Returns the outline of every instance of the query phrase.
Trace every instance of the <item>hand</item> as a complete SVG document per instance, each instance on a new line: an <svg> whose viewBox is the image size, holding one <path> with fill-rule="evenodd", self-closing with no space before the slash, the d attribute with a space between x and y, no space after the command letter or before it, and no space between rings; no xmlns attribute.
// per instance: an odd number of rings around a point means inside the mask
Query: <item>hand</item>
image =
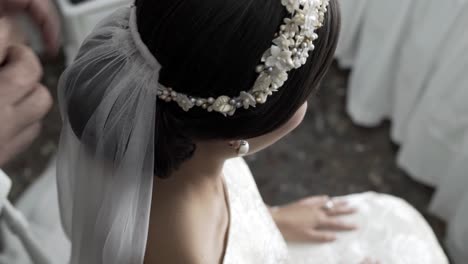
<svg viewBox="0 0 468 264"><path fill-rule="evenodd" d="M50 0L0 0L0 18L1 18L7 15L12 15L21 12L26 12L33 20L40 30L47 50L50 55L55 55L58 50L59 28L59 20L54 8L51 4ZM0 37L0 43L2 40Z"/></svg>
<svg viewBox="0 0 468 264"><path fill-rule="evenodd" d="M34 54L32 50L25 46L19 45L6 46L1 41L9 38L5 36L4 27L0 27L0 56L0 76L0 167L26 148L39 134L41 126L41 120L48 112L52 104L52 99L48 90L43 86L39 82L42 75L42 69L38 59Z"/></svg>
<svg viewBox="0 0 468 264"><path fill-rule="evenodd" d="M346 202L342 200L334 200L334 207L329 209L324 209L327 202L332 201L326 196L313 197L306 198L284 206L276 207L270 209L273 218L285 239L291 242L333 242L336 238L335 231L350 231L356 229L356 226L342 221L338 217L344 215L353 214L356 210L348 206Z"/></svg>

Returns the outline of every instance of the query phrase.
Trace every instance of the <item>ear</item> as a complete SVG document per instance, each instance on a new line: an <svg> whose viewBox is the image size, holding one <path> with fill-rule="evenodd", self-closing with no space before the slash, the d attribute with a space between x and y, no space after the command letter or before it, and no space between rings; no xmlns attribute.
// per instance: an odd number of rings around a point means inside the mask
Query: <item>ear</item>
<svg viewBox="0 0 468 264"><path fill-rule="evenodd" d="M231 140L233 141L229 141L228 143L231 148L238 149L241 143L240 142L242 141L238 140Z"/></svg>

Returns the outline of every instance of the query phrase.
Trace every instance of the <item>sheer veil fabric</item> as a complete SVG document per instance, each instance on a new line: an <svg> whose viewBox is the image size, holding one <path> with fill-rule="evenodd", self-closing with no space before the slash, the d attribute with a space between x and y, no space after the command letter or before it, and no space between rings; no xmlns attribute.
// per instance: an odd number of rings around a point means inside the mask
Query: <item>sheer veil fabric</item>
<svg viewBox="0 0 468 264"><path fill-rule="evenodd" d="M154 146L156 95L160 66L141 41L137 29L135 7L121 8L99 24L84 42L74 62L62 75L59 85L59 102L63 123L58 156L57 181L62 223L72 245L70 264L114 264L143 263L147 238L154 172ZM85 126L78 130L73 116L69 115L71 107L76 107L73 97L78 94L81 98L86 98L87 102L79 102L78 107L94 102L97 106L90 114Z"/></svg>

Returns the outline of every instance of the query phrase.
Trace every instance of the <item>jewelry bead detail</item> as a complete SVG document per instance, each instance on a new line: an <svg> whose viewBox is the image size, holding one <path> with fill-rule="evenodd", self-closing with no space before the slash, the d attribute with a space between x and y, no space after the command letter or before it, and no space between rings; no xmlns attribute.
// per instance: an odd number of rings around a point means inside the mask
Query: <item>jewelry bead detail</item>
<svg viewBox="0 0 468 264"><path fill-rule="evenodd" d="M310 52L315 49L313 42L319 37L315 31L323 26L329 3L329 0L278 0L287 9L289 16L283 19L284 24L280 26L280 31L276 33L271 46L263 55L261 59L261 64L255 67L255 72L259 74L252 88L248 91L241 92L239 96L232 98L224 95L216 98L210 97L207 99L197 97L193 97L175 92L172 88L167 88L159 84L157 92L158 99L168 102L173 101L177 103L182 107L184 111L188 111L195 106L205 109L209 112L217 112L226 116L230 116L234 115L236 110L241 108L248 109L257 105L266 103L268 97L281 88L288 79L288 73L292 70L297 69L306 64Z"/></svg>

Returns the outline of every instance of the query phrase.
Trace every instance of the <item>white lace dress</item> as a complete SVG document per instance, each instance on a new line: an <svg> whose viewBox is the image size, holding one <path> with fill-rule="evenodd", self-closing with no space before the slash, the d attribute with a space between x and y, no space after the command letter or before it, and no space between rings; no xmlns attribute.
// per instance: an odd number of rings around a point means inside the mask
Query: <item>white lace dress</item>
<svg viewBox="0 0 468 264"><path fill-rule="evenodd" d="M336 242L329 244L286 244L271 217L259 193L257 186L247 165L241 158L226 162L225 173L231 208L231 228L227 251L224 264L239 263L254 264L258 263L325 264L359 264L364 258L369 257L380 260L384 264L447 264L448 261L429 226L420 214L412 207L402 200L391 196L373 193L358 194L345 197L352 205L358 207L359 213L349 219L359 225L360 230L352 233L341 234Z"/></svg>
<svg viewBox="0 0 468 264"><path fill-rule="evenodd" d="M366 257L372 257L381 260L383 264L448 264L447 259L426 222L412 207L397 198L373 193L354 195L346 197L351 203L359 208L359 213L351 217L361 228L358 232L342 234L337 242L330 244L287 244L284 240L272 219L260 195L249 168L242 159L234 159L227 162L224 170L231 216L229 234L224 264L331 264L357 264ZM44 176L29 189L17 205L26 215L33 228L42 242L44 249L56 264L66 263L69 255L69 246L61 229L58 209L54 170L50 169ZM2 239L6 248L0 256L0 264L33 264L18 242L6 229Z"/></svg>

